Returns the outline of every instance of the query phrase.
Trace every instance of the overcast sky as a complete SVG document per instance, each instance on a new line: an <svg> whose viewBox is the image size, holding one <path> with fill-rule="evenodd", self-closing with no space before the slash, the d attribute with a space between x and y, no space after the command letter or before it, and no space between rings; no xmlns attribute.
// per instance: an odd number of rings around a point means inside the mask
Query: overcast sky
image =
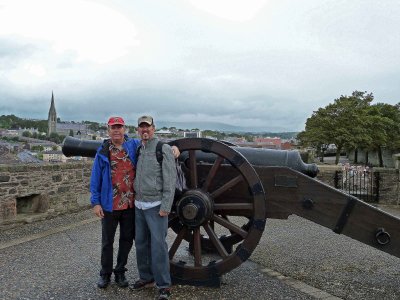
<svg viewBox="0 0 400 300"><path fill-rule="evenodd" d="M0 0L0 114L14 114L21 117L46 119L53 90L58 116L63 120L89 120L104 122L111 115L121 115L134 126L137 117L143 114L152 114L157 120L174 121L214 121L240 126L253 126L278 131L298 131L304 129L305 122L313 111L330 103L341 95L349 95L355 90L372 92L375 96L375 102L400 103L400 0L242 0L103 0L94 1L72 0Z"/></svg>

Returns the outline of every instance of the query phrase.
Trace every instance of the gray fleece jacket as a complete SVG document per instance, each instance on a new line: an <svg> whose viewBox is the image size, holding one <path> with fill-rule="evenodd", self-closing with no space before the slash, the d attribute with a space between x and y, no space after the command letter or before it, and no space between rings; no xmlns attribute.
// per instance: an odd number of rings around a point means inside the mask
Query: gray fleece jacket
<svg viewBox="0 0 400 300"><path fill-rule="evenodd" d="M155 136L142 145L136 168L136 177L134 181L135 199L139 201L150 202L161 201L161 206L160 210L170 212L174 197L176 181L176 172L175 159L171 147L165 143L162 147L163 158L162 165L159 164L156 157L156 147L158 140Z"/></svg>

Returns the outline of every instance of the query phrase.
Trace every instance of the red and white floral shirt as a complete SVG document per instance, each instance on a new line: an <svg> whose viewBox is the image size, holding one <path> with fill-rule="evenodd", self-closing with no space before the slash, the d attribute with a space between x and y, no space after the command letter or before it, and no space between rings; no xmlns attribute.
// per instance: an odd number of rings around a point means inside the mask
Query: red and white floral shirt
<svg viewBox="0 0 400 300"><path fill-rule="evenodd" d="M111 171L111 175L113 191L113 210L121 210L134 207L134 194L133 183L135 176L135 168L133 164L128 155L124 149L119 149L112 144L109 146L110 153Z"/></svg>

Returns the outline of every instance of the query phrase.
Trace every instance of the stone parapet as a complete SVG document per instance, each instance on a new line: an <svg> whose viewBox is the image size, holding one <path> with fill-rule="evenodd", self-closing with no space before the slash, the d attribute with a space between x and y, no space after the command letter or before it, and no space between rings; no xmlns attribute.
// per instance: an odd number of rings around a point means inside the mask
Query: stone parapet
<svg viewBox="0 0 400 300"><path fill-rule="evenodd" d="M90 197L89 186L92 162L74 162L72 163L27 164L9 165L0 165L0 222L7 220L17 219L22 216L30 216L40 213L57 213L71 211L75 210L83 206L87 208L90 204L89 197Z"/></svg>
<svg viewBox="0 0 400 300"><path fill-rule="evenodd" d="M340 171L341 169L341 167L336 165L318 165L319 172L316 178L317 179L333 187L335 187L335 185L334 183L336 171Z"/></svg>
<svg viewBox="0 0 400 300"><path fill-rule="evenodd" d="M400 196L399 198L400 188L399 169L389 168L378 168L374 168L374 172L379 172L380 181L379 194L379 203L392 205L393 204L400 205Z"/></svg>
<svg viewBox="0 0 400 300"><path fill-rule="evenodd" d="M73 211L90 206L90 196L89 187L92 163L88 162L54 163L42 164L0 165L0 224L8 223L28 222L36 219ZM380 180L380 191L379 204L400 205L399 169L374 168L374 172L379 172ZM342 169L340 166L325 165L319 165L320 171L316 179L334 187L335 177L335 172Z"/></svg>

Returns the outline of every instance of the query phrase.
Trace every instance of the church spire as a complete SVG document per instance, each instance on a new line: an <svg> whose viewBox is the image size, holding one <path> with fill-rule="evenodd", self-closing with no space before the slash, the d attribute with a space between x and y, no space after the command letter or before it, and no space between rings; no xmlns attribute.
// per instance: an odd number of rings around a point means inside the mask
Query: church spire
<svg viewBox="0 0 400 300"><path fill-rule="evenodd" d="M48 115L48 135L50 136L51 133L56 133L56 130L57 116L54 101L54 95L52 90L51 104Z"/></svg>

